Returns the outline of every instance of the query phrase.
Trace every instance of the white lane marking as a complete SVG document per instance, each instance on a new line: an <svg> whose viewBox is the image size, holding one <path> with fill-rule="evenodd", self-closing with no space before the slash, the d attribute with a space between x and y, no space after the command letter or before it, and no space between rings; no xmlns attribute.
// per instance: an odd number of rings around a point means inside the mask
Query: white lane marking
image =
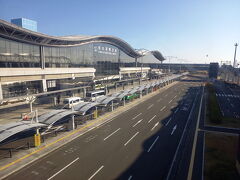
<svg viewBox="0 0 240 180"><path fill-rule="evenodd" d="M70 166L75 162L80 159L78 158L80 157L77 158L63 168L56 173L47 179L50 180L60 173L64 170Z"/></svg>
<svg viewBox="0 0 240 180"><path fill-rule="evenodd" d="M177 112L179 108L177 108L174 113L178 113Z"/></svg>
<svg viewBox="0 0 240 180"><path fill-rule="evenodd" d="M39 175L39 172L35 171L31 171L31 173L35 175Z"/></svg>
<svg viewBox="0 0 240 180"><path fill-rule="evenodd" d="M173 118L169 118L169 119L165 126L167 126L171 120Z"/></svg>
<svg viewBox="0 0 240 180"><path fill-rule="evenodd" d="M222 109L221 108L222 115L225 116L225 115Z"/></svg>
<svg viewBox="0 0 240 180"><path fill-rule="evenodd" d="M159 137L158 135L157 137L154 141L152 145L150 147L147 152L151 152L150 151L158 139Z"/></svg>
<svg viewBox="0 0 240 180"><path fill-rule="evenodd" d="M110 137L121 129L122 128L119 128L116 130L105 138L104 137L104 141L108 139Z"/></svg>
<svg viewBox="0 0 240 180"><path fill-rule="evenodd" d="M147 122L149 123L157 116L155 115Z"/></svg>
<svg viewBox="0 0 240 180"><path fill-rule="evenodd" d="M177 128L177 125L176 124L173 128L172 132L171 133L172 136L174 132Z"/></svg>
<svg viewBox="0 0 240 180"><path fill-rule="evenodd" d="M130 175L128 179L129 180L133 179L132 178L132 175Z"/></svg>
<svg viewBox="0 0 240 180"><path fill-rule="evenodd" d="M174 99L178 96L176 94L173 99Z"/></svg>
<svg viewBox="0 0 240 180"><path fill-rule="evenodd" d="M89 179L87 180L91 180L101 169L105 166L101 166Z"/></svg>
<svg viewBox="0 0 240 180"><path fill-rule="evenodd" d="M154 104L152 104L146 109L151 109L149 108L153 107Z"/></svg>
<svg viewBox="0 0 240 180"><path fill-rule="evenodd" d="M169 101L169 105L173 100L173 99Z"/></svg>
<svg viewBox="0 0 240 180"><path fill-rule="evenodd" d="M159 122L158 122L153 126L154 127L150 130L153 131L156 126L158 126Z"/></svg>
<svg viewBox="0 0 240 180"><path fill-rule="evenodd" d="M124 145L125 146L136 136L138 136L136 135L140 133L138 132L134 134Z"/></svg>
<svg viewBox="0 0 240 180"><path fill-rule="evenodd" d="M134 120L135 119L143 113L140 113L133 118L131 119Z"/></svg>
<svg viewBox="0 0 240 180"><path fill-rule="evenodd" d="M135 125L134 123L133 127L134 127L142 121L144 119L139 120Z"/></svg>
<svg viewBox="0 0 240 180"><path fill-rule="evenodd" d="M165 105L160 111L163 111L166 107Z"/></svg>
<svg viewBox="0 0 240 180"><path fill-rule="evenodd" d="M158 102L162 101L161 100L161 98L156 101Z"/></svg>

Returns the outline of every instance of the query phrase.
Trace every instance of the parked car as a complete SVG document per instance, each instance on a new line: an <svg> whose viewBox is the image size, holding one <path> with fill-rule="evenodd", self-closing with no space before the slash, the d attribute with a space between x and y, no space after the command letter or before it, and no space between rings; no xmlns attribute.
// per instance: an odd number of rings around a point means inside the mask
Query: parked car
<svg viewBox="0 0 240 180"><path fill-rule="evenodd" d="M64 106L64 108L68 108L68 109L72 108L72 106L76 105L82 102L84 102L82 98L80 97L71 97L69 98L65 98L63 102Z"/></svg>

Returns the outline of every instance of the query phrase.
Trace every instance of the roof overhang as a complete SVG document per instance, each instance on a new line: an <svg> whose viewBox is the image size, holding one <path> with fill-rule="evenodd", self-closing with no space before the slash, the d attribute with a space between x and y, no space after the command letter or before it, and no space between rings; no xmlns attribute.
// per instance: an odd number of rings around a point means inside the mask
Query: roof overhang
<svg viewBox="0 0 240 180"><path fill-rule="evenodd" d="M66 47L77 46L92 43L105 43L110 44L116 47L117 47L131 57L136 58L138 58L144 56L144 55L140 53L131 47L128 43L121 39L113 36L102 35L92 36L64 36L60 37L52 36L33 31L19 27L11 23L7 22L3 20L0 20L0 36L6 38L17 41L31 44L45 46L62 47ZM158 51L150 51L158 60L163 61L164 59L160 52Z"/></svg>

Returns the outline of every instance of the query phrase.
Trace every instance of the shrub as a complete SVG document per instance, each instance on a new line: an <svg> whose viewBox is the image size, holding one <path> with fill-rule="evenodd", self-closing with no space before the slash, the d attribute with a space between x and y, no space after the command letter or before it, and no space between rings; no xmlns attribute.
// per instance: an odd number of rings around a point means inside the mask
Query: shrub
<svg viewBox="0 0 240 180"><path fill-rule="evenodd" d="M207 108L210 122L217 124L223 123L222 122L222 116L219 105L217 99L214 86L212 84L208 83L206 84L206 88L208 92L208 104Z"/></svg>

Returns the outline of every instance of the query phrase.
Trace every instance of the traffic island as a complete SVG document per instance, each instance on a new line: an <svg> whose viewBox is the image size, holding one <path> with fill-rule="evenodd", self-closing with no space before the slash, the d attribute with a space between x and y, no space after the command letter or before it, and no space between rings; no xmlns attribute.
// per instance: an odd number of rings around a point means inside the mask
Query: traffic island
<svg viewBox="0 0 240 180"><path fill-rule="evenodd" d="M236 163L237 156L238 142L238 136L227 135L223 134L209 133L205 133L205 154L204 175L204 179L207 180L238 180L239 176L237 172Z"/></svg>

